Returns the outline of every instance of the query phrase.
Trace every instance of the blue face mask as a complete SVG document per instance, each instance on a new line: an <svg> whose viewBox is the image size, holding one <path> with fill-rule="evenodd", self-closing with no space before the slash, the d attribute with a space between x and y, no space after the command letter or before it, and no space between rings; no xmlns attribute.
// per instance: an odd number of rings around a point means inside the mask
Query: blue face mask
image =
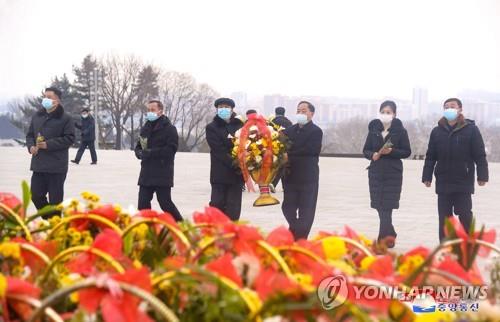
<svg viewBox="0 0 500 322"><path fill-rule="evenodd" d="M51 109L53 106L53 100L48 98L43 98L42 101L42 106L47 110Z"/></svg>
<svg viewBox="0 0 500 322"><path fill-rule="evenodd" d="M302 125L306 124L308 122L307 117L307 115L303 114L296 114L296 120L297 124Z"/></svg>
<svg viewBox="0 0 500 322"><path fill-rule="evenodd" d="M445 118L449 121L453 121L457 119L458 115L458 111L456 109L450 108L446 108L448 109L445 109L443 114Z"/></svg>
<svg viewBox="0 0 500 322"><path fill-rule="evenodd" d="M230 108L218 108L217 111L217 116L222 119L227 121L228 120L231 118L232 112Z"/></svg>
<svg viewBox="0 0 500 322"><path fill-rule="evenodd" d="M147 112L146 115L146 119L151 122L152 122L158 119L160 117L156 114L158 113L152 112Z"/></svg>

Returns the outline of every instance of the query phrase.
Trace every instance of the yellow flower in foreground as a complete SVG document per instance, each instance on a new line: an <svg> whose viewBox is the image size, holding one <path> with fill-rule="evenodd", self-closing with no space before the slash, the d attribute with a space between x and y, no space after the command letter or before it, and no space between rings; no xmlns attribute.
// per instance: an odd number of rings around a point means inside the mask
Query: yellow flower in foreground
<svg viewBox="0 0 500 322"><path fill-rule="evenodd" d="M417 314L415 319L414 322L450 322L455 321L455 316L456 315L451 312L444 312L436 311L436 312L421 314Z"/></svg>
<svg viewBox="0 0 500 322"><path fill-rule="evenodd" d="M371 265L376 259L376 257L374 256L367 256L361 261L360 266L360 268L363 270L368 270Z"/></svg>
<svg viewBox="0 0 500 322"><path fill-rule="evenodd" d="M136 239L140 240L145 238L149 228L148 228L147 224L143 223L134 228L133 231L136 237Z"/></svg>
<svg viewBox="0 0 500 322"><path fill-rule="evenodd" d="M99 202L100 198L99 196L93 193L86 191L85 191L81 193L82 198L85 200L93 202Z"/></svg>
<svg viewBox="0 0 500 322"><path fill-rule="evenodd" d="M359 238L362 243L366 246L372 246L373 242L373 240L371 240L364 235L363 234L359 234Z"/></svg>
<svg viewBox="0 0 500 322"><path fill-rule="evenodd" d="M5 242L1 244L0 245L0 255L1 255L5 258L10 257L15 259L19 259L21 255L21 252L20 245L16 243L10 242Z"/></svg>
<svg viewBox="0 0 500 322"><path fill-rule="evenodd" d="M65 275L60 279L60 283L62 287L67 287L72 285L81 280L82 280L82 277L78 274L72 273L70 274ZM77 303L78 301L78 293L76 292L72 292L74 293L71 293L69 298L73 303Z"/></svg>
<svg viewBox="0 0 500 322"><path fill-rule="evenodd" d="M406 276L410 274L418 267L424 262L424 258L421 255L417 254L418 255L409 256L398 268L398 273L403 276Z"/></svg>
<svg viewBox="0 0 500 322"><path fill-rule="evenodd" d="M0 273L0 299L5 297L7 286L7 280L4 275Z"/></svg>
<svg viewBox="0 0 500 322"><path fill-rule="evenodd" d="M250 306L252 307L253 311L258 311L262 308L262 303L257 293L251 289L247 288L245 288L239 292L248 300Z"/></svg>
<svg viewBox="0 0 500 322"><path fill-rule="evenodd" d="M301 285L305 287L309 287L312 286L312 276L308 274L297 273L293 274L293 275L296 281Z"/></svg>
<svg viewBox="0 0 500 322"><path fill-rule="evenodd" d="M341 258L347 253L347 249L345 245L345 242L339 238L335 236L332 236L322 239L322 242L323 250L327 259L332 260L336 260Z"/></svg>
<svg viewBox="0 0 500 322"><path fill-rule="evenodd" d="M356 270L345 261L343 260L328 260L328 264L338 269L343 273L347 275L356 275Z"/></svg>

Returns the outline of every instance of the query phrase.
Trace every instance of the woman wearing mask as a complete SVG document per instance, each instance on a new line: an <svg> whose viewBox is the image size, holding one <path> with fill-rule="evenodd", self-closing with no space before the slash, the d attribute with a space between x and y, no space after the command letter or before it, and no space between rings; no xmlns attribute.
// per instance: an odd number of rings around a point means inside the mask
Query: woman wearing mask
<svg viewBox="0 0 500 322"><path fill-rule="evenodd" d="M380 221L378 241L385 243L387 247L391 248L395 246L396 233L392 223L392 215L393 209L398 209L402 187L403 173L403 165L401 159L409 157L411 153L410 143L407 132L402 123L396 116L397 106L393 101L385 101L380 106L378 118L373 120L369 124L369 130L363 150L364 156L371 161L368 169L369 185L371 201L371 207L378 211Z"/></svg>

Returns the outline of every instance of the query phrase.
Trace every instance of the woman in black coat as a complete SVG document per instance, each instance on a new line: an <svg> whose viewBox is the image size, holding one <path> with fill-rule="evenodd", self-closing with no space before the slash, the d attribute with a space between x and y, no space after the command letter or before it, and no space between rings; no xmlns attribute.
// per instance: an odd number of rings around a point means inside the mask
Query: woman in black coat
<svg viewBox="0 0 500 322"><path fill-rule="evenodd" d="M368 169L369 185L371 201L371 207L378 210L380 221L378 240L384 240L387 246L391 248L395 246L395 240L397 235L392 224L392 211L399 208L399 201L402 188L403 172L403 165L401 159L409 157L411 153L410 143L407 132L400 120L396 118L397 107L393 101L384 101L380 107L380 114L378 119L372 120L369 124L369 130L363 150L364 156L371 161Z"/></svg>

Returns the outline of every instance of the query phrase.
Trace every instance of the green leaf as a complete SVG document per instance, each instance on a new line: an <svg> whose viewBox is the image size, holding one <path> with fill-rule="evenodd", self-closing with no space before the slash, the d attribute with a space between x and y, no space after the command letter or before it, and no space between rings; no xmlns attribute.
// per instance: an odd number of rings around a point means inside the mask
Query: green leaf
<svg viewBox="0 0 500 322"><path fill-rule="evenodd" d="M54 213L57 209L57 207L53 205L47 205L41 209L35 214L27 218L26 223L28 223L39 217L50 214Z"/></svg>
<svg viewBox="0 0 500 322"><path fill-rule="evenodd" d="M24 179L22 182L23 204L24 212L26 214L27 214L27 210L29 206L31 199L31 193L30 188L26 181Z"/></svg>

